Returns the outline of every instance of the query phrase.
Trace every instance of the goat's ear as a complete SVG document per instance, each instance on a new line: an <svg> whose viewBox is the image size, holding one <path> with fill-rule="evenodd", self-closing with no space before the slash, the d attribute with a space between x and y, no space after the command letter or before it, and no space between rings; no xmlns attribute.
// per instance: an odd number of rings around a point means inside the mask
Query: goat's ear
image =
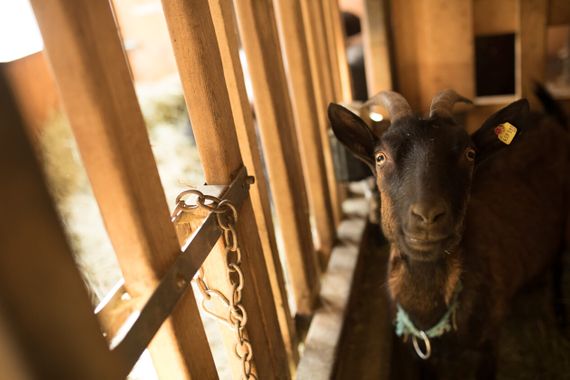
<svg viewBox="0 0 570 380"><path fill-rule="evenodd" d="M377 140L371 130L360 117L347 109L337 104L331 103L328 108L328 116L334 133L340 142L344 145L359 159L368 165L374 174L375 168L373 156L375 144Z"/></svg>
<svg viewBox="0 0 570 380"><path fill-rule="evenodd" d="M477 156L476 163L479 163L486 159L515 141L520 135L524 133L527 128L529 111L529 102L525 99L521 99L503 108L488 118L483 124L471 137L472 140L477 150ZM499 136L502 127L500 126L505 123L509 123L516 128L516 131L509 126L509 132L514 133L514 137L510 139L508 144L502 141Z"/></svg>

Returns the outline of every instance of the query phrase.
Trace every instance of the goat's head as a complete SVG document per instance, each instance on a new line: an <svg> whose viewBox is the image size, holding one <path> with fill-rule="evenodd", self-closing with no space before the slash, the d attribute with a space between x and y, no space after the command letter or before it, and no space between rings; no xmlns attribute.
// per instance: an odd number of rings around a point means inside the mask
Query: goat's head
<svg viewBox="0 0 570 380"><path fill-rule="evenodd" d="M334 103L329 106L329 116L335 135L358 158L365 162L375 175L381 196L382 229L389 241L412 259L427 261L436 260L453 251L461 240L465 213L470 192L472 175L476 165L505 145L496 139L495 128L498 124L508 121L514 124L519 123L522 114L528 111L528 104L525 99L516 102L489 118L477 132L471 136L453 118L451 111L456 102L471 102L451 90L444 90L433 99L429 118L417 118L404 98L395 92L381 92L364 105L382 104L392 116L389 127L369 128L359 116Z"/></svg>

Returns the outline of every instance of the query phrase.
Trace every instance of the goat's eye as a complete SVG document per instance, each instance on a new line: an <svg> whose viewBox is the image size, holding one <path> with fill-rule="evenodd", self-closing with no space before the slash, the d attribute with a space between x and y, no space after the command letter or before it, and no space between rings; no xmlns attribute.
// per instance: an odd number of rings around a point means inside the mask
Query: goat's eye
<svg viewBox="0 0 570 380"><path fill-rule="evenodd" d="M376 161L377 165L383 165L386 161L386 157L385 153L381 152L380 152L376 154Z"/></svg>
<svg viewBox="0 0 570 380"><path fill-rule="evenodd" d="M472 148L467 148L465 151L465 155L468 160L470 161L474 161L476 156L476 153L474 149Z"/></svg>

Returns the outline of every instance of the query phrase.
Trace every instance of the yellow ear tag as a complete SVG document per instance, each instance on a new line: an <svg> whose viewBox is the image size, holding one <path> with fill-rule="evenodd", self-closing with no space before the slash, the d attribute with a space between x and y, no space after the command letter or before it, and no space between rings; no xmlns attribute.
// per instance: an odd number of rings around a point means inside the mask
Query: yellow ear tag
<svg viewBox="0 0 570 380"><path fill-rule="evenodd" d="M495 133L500 141L507 145L511 143L515 136L517 131L517 128L513 125L507 122L504 123L499 125L494 129Z"/></svg>

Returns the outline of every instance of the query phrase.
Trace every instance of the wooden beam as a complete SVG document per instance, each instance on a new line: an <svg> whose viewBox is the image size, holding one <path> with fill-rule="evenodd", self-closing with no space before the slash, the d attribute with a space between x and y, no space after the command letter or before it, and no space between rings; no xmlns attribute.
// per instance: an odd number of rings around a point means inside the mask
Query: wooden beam
<svg viewBox="0 0 570 380"><path fill-rule="evenodd" d="M121 364L109 351L91 307L87 291L78 271L41 171L30 142L25 133L23 119L7 85L4 68L0 65L0 112L2 123L0 130L0 172L3 178L0 194L3 204L0 225L0 295L3 320L29 371L34 378L55 379L119 379ZM7 368L2 367L2 376L6 375Z"/></svg>
<svg viewBox="0 0 570 380"><path fill-rule="evenodd" d="M231 0L210 0L211 10L221 55L223 67L241 154L245 165L250 175L254 175L257 180L250 188L252 204L268 272L282 335L284 340L288 355L290 369L294 368L298 359L298 346L294 323L289 306L285 285L284 277L276 242L274 226L271 213L267 183L267 179L264 173L254 124L252 111L246 91L243 73L239 55L239 42L233 5Z"/></svg>
<svg viewBox="0 0 570 380"><path fill-rule="evenodd" d="M105 1L75 0L33 0L32 4L45 42L47 54L59 88L61 97L75 136L96 198L125 279L125 286L134 299L146 299L170 265L181 252L172 224L145 127L131 80L128 66L109 3ZM150 348L158 373L163 378L213 378L217 376L193 293L187 291L169 320L155 337Z"/></svg>
<svg viewBox="0 0 570 380"><path fill-rule="evenodd" d="M339 6L339 1L335 0L322 0L323 14L323 18L325 22L326 31L329 48L329 53L331 56L332 67L337 69L336 73L333 72L335 91L337 97L337 101L345 103L349 103L353 101L352 88L352 81L348 61L346 46L346 34Z"/></svg>
<svg viewBox="0 0 570 380"><path fill-rule="evenodd" d="M362 20L362 29L366 79L369 98L380 91L392 89L392 85L389 42L388 35L387 0L363 0L365 8Z"/></svg>
<svg viewBox="0 0 570 380"><path fill-rule="evenodd" d="M570 23L570 2L566 0L549 0L548 7L548 25L562 25Z"/></svg>
<svg viewBox="0 0 570 380"><path fill-rule="evenodd" d="M237 18L243 45L246 54L254 95L253 99L269 176L269 181L284 244L287 267L295 300L297 313L307 315L312 313L319 288L319 270L313 243L309 218L308 203L303 176L297 137L295 131L293 115L277 33L272 1L241 0L235 2Z"/></svg>
<svg viewBox="0 0 570 380"><path fill-rule="evenodd" d="M326 38L324 31L320 0L308 2L304 1L300 1L305 38L307 44L307 48L315 99L316 108L316 113L319 125L319 131L326 171L326 176L330 195L335 228L340 222L342 215L341 205L330 143L329 131L330 131L327 113L328 104L336 100L335 90L333 87L333 80L328 53L326 49Z"/></svg>
<svg viewBox="0 0 570 380"><path fill-rule="evenodd" d="M222 62L209 5L207 0L163 0L163 6L182 82L193 130L203 165L206 179L209 184L229 184L233 175L243 164L240 153L228 90L226 86ZM242 255L242 268L244 275L243 303L247 311L248 317L247 333L253 346L254 363L259 378L288 377L287 355L280 329L270 283L250 199L248 197L239 211L239 218L237 228ZM228 284L225 267L208 265L205 271L210 286L227 292ZM225 263L225 250L219 245L213 250L208 259L218 263ZM234 369L241 363L232 353L230 360Z"/></svg>
<svg viewBox="0 0 570 380"><path fill-rule="evenodd" d="M473 0L473 29L475 35L487 35L509 33L516 33L518 30L518 0Z"/></svg>
<svg viewBox="0 0 570 380"><path fill-rule="evenodd" d="M276 8L277 22L282 52L284 53L287 70L290 95L294 111L295 123L300 144L305 180L308 186L310 207L316 226L321 263L325 263L329 257L335 237L335 232L330 192L327 184L326 167L319 131L318 107L316 103L310 66L308 49L303 30L303 24L300 0L276 0Z"/></svg>
<svg viewBox="0 0 570 380"><path fill-rule="evenodd" d="M546 58L546 34L548 11L548 0L519 0L519 23L520 27L519 36L520 68L520 79L521 96L528 98L532 105L536 105L538 101L534 95L532 87L534 81L544 82Z"/></svg>
<svg viewBox="0 0 570 380"><path fill-rule="evenodd" d="M452 88L464 96L471 98L475 95L473 13L471 0L459 0L451 2L443 8L438 0L424 0L418 1L403 0L391 2L394 30L394 43L396 58L398 91L404 95L414 110L421 112L427 111L434 95L439 91L446 88ZM441 22L441 20L453 20L449 22Z"/></svg>

